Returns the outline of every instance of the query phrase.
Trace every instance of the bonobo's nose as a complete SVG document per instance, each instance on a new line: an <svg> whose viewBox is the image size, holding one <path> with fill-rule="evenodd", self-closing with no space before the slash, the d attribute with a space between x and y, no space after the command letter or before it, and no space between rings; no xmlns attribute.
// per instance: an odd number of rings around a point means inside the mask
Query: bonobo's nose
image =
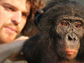
<svg viewBox="0 0 84 63"><path fill-rule="evenodd" d="M77 39L77 35L76 34L72 32L73 33L68 33L66 36L67 40L70 41L76 41Z"/></svg>
<svg viewBox="0 0 84 63"><path fill-rule="evenodd" d="M79 43L79 38L77 34L73 32L69 32L71 33L67 33L65 37L65 43L66 47L71 49L76 48L75 45L76 47Z"/></svg>

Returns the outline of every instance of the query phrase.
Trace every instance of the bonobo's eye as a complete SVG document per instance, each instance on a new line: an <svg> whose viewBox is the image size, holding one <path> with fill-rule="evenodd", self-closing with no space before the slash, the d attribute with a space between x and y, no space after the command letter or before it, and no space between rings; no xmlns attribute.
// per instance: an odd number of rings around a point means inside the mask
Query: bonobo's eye
<svg viewBox="0 0 84 63"><path fill-rule="evenodd" d="M75 24L75 27L79 28L82 27L82 23L79 23L79 22Z"/></svg>
<svg viewBox="0 0 84 63"><path fill-rule="evenodd" d="M66 26L68 25L68 22L66 20L62 20L61 23L61 25Z"/></svg>

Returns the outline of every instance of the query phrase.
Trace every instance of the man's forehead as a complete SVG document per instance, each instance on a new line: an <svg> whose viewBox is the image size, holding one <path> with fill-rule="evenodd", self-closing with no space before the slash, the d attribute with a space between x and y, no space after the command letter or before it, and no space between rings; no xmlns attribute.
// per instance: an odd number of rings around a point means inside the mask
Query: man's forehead
<svg viewBox="0 0 84 63"><path fill-rule="evenodd" d="M5 3L15 7L23 11L27 12L26 0L1 0L1 3L4 3L5 5ZM29 3L29 5L30 5L30 4Z"/></svg>

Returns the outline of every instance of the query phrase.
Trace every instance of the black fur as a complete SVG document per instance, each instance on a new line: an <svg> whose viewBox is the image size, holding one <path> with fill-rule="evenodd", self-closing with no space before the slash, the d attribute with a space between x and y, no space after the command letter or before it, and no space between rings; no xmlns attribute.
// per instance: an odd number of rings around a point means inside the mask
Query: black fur
<svg viewBox="0 0 84 63"><path fill-rule="evenodd" d="M64 60L64 58L60 57L57 52L57 44L61 38L61 34L60 36L56 31L56 28L58 24L56 23L61 19L61 15L62 17L66 15L69 16L76 17L84 19L84 7L81 6L77 4L75 4L71 2L67 2L65 5L65 3L61 3L57 4L54 2L49 3L54 5L50 6L49 5L47 6L43 9L44 11L44 13L38 18L41 18L36 20L38 20L36 24L39 24L37 25L39 30L40 30L40 33L37 35L33 37L26 41L26 42L23 47L24 47L23 50L23 51L25 58L28 62L29 63L84 63L84 55L83 57L84 53L84 33L83 34L83 36L78 38L80 39L80 47L78 53L78 55L74 59L70 61ZM84 30L84 28L82 29ZM84 31L82 31L83 33ZM63 60L65 61L62 61Z"/></svg>

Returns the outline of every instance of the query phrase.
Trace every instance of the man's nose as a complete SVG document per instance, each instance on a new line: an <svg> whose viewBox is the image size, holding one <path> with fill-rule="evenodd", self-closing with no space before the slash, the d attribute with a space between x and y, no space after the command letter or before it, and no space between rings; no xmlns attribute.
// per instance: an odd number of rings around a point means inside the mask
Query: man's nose
<svg viewBox="0 0 84 63"><path fill-rule="evenodd" d="M21 21L21 12L19 11L15 12L14 13L11 20L15 25L18 25Z"/></svg>

